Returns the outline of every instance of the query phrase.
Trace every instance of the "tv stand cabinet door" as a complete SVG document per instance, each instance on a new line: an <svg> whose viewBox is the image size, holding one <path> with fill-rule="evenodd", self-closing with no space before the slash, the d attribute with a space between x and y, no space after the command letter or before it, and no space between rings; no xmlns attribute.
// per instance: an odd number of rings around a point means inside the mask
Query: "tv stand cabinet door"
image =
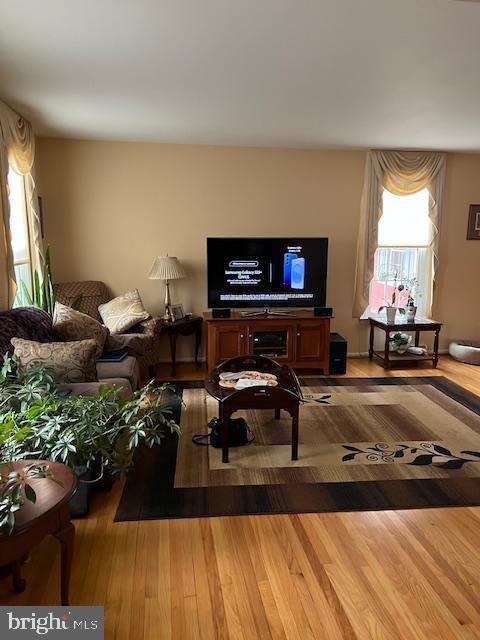
<svg viewBox="0 0 480 640"><path fill-rule="evenodd" d="M220 323L208 322L208 369L210 371L222 362L229 359L246 354L247 336L247 331L248 327L244 324L228 322Z"/></svg>
<svg viewBox="0 0 480 640"><path fill-rule="evenodd" d="M318 363L318 366L323 368L325 374L328 374L329 358L330 323L329 319L312 322L299 323L297 326L296 363Z"/></svg>

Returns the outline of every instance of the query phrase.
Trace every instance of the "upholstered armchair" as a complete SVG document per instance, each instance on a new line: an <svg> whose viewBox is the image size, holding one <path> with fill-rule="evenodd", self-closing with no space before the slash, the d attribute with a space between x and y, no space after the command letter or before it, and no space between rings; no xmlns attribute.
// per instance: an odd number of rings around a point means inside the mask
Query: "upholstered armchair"
<svg viewBox="0 0 480 640"><path fill-rule="evenodd" d="M131 355L135 355L141 364L148 367L149 375L154 376L154 367L160 360L160 342L159 335L163 320L157 317L152 317L135 325L132 329L123 334L110 335L107 340L104 351L114 351L126 348ZM59 303L73 307L77 310L90 316L102 323L98 310L98 306L109 301L113 297L104 282L98 281L82 281L80 282L57 283L53 285L55 298Z"/></svg>

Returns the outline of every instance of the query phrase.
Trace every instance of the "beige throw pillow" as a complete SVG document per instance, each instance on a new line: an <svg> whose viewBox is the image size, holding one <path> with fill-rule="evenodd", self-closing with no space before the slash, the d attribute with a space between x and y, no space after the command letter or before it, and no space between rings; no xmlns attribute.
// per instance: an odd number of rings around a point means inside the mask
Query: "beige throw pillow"
<svg viewBox="0 0 480 640"><path fill-rule="evenodd" d="M105 342L109 334L109 330L95 319L87 315L60 303L56 302L54 315L53 326L56 333L59 339L68 342L89 339L94 339L97 345L96 352L96 358L100 357L104 349Z"/></svg>
<svg viewBox="0 0 480 640"><path fill-rule="evenodd" d="M16 338L12 338L11 342L14 347L14 354L17 359L19 369L22 371L41 366L47 367L53 370L60 381L72 383L81 382L92 382L97 381L96 360L97 343L93 339L71 342L57 342L43 343Z"/></svg>
<svg viewBox="0 0 480 640"><path fill-rule="evenodd" d="M149 318L150 316L143 306L138 290L135 289L115 298L107 303L100 305L98 310L105 324L112 334L123 333L138 323Z"/></svg>

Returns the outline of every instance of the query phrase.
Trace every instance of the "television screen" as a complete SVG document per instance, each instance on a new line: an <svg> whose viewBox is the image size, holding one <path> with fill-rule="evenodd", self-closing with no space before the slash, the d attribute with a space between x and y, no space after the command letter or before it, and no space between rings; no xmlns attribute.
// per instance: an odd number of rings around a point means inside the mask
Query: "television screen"
<svg viewBox="0 0 480 640"><path fill-rule="evenodd" d="M280 307L308 307L325 306L326 296L328 238L207 238L208 304L209 308Z"/></svg>

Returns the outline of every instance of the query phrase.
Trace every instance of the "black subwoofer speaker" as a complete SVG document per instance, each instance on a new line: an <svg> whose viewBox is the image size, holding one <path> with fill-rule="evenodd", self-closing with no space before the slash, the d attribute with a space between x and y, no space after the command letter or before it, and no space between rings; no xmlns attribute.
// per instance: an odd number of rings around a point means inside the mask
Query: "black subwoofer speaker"
<svg viewBox="0 0 480 640"><path fill-rule="evenodd" d="M339 333L330 333L330 347L329 370L330 375L346 374L347 364L347 341Z"/></svg>

